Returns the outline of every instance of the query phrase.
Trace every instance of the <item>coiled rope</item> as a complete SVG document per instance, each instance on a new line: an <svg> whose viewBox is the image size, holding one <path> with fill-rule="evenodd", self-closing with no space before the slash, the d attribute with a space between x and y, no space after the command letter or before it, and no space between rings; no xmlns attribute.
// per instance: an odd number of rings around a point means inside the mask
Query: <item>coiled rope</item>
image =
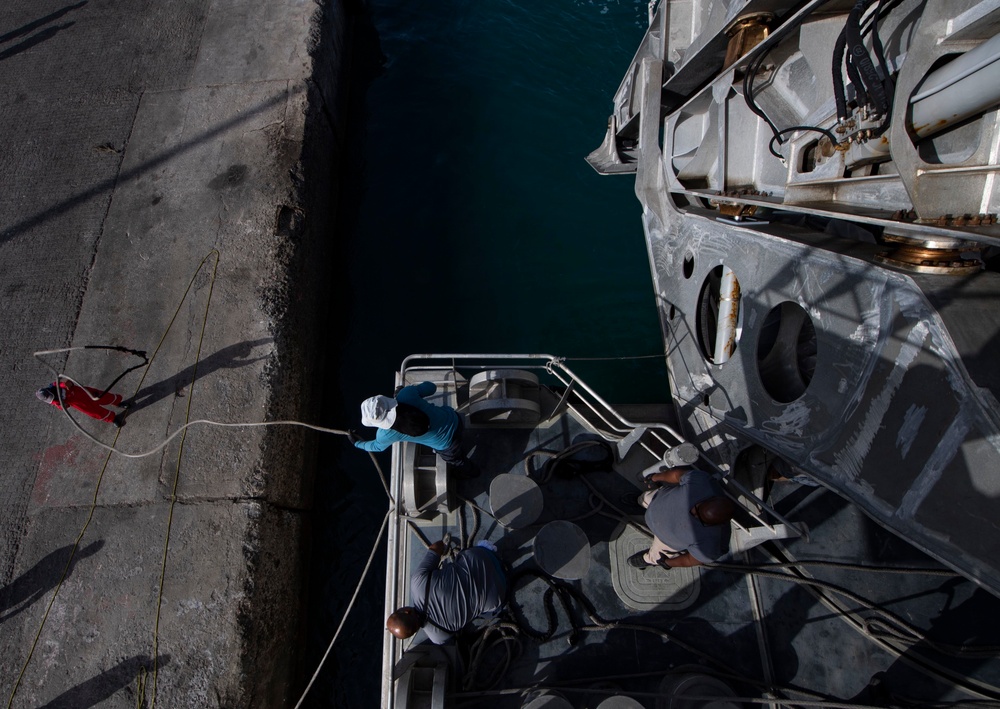
<svg viewBox="0 0 1000 709"><path fill-rule="evenodd" d="M794 705L859 709L865 705L832 701L817 693L795 687L777 687L746 676L732 673L730 666L667 631L626 621L607 620L599 616L589 599L581 592L534 569L523 569L511 578L511 597L506 617L481 627L472 641L467 673L463 681L463 691L453 695L454 699L514 693L542 688L538 686L516 690L492 691L504 674L493 671L484 678L480 677L481 666L488 652L500 647L505 653L500 664L505 670L522 651L522 635L542 643L551 640L558 626L557 599L571 626L569 640L571 644L578 642L580 633L624 629L655 634L697 656L710 665L718 676L754 686L763 691L814 697L816 701L793 700ZM841 595L879 616L863 620L865 632L874 638L887 638L912 644L920 643L941 653L963 658L997 657L1000 647L988 646L954 645L931 640L923 632L877 604L835 584L779 571L811 566L824 568L895 574L916 574L957 578L957 573L946 569L911 567L877 567L869 565L809 559L792 562L765 563L756 565L710 564L705 567L737 573L749 573L819 588ZM542 595L546 624L544 629L533 629L525 618L517 600L518 582L528 577L541 580L549 586ZM649 535L648 530L610 503L586 475L574 476L589 486L591 510L577 519L599 512L613 518L601 509L605 506L619 513L617 519L633 525ZM553 460L566 457L570 449L561 452L535 451L524 457L546 456ZM581 607L591 624L579 623L573 613L574 602ZM538 476L543 484L551 478L553 465L546 465ZM993 700L968 702L976 706L1000 706ZM747 702L765 704L775 700L758 699ZM576 453L582 447L571 446ZM477 687L485 691L469 691ZM942 706L956 706L945 702Z"/></svg>

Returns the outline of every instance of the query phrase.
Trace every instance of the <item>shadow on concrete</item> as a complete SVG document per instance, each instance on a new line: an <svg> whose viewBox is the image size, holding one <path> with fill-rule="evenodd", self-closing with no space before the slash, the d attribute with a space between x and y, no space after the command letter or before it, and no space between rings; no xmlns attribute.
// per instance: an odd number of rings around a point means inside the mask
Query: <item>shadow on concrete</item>
<svg viewBox="0 0 1000 709"><path fill-rule="evenodd" d="M0 52L0 61L8 59L50 39L59 32L73 26L75 22L69 22L47 28L14 46Z"/></svg>
<svg viewBox="0 0 1000 709"><path fill-rule="evenodd" d="M82 0L82 1L62 8L41 18L26 24L21 27L6 33L0 36L0 44L8 42L14 39L28 34L62 17L72 11L83 7L88 4L89 0Z"/></svg>
<svg viewBox="0 0 1000 709"><path fill-rule="evenodd" d="M128 416L161 400L172 395L180 396L181 390L189 386L196 380L221 369L234 369L243 367L266 358L267 354L251 358L251 354L255 348L273 342L272 338L263 338L251 341L245 341L222 348L210 356L172 376L143 388L132 398L133 402L128 412Z"/></svg>
<svg viewBox="0 0 1000 709"><path fill-rule="evenodd" d="M98 552L104 545L104 540L99 540L79 549L74 553L75 545L66 545L48 554L32 567L0 591L0 623L7 621L29 607L57 585L61 579L70 575L79 561Z"/></svg>
<svg viewBox="0 0 1000 709"><path fill-rule="evenodd" d="M50 702L44 705L41 709L85 709L99 704L117 692L133 683L141 669L151 670L153 663L151 657L144 655L136 655L121 662L114 667L64 692ZM156 663L161 668L170 663L170 655L159 655Z"/></svg>
<svg viewBox="0 0 1000 709"><path fill-rule="evenodd" d="M285 88L270 98L207 131L160 154L131 169L119 173L113 177L101 181L89 188L52 206L25 218L0 232L0 245L56 217L65 213L99 195L113 191L116 185L135 178L218 136L239 125L246 123L275 106L287 101L291 91Z"/></svg>
<svg viewBox="0 0 1000 709"><path fill-rule="evenodd" d="M89 0L82 1L62 8L45 16L4 34L0 36L0 44L6 43L14 39L27 35L35 31L73 11L84 7ZM0 52L0 61L16 55L51 38L60 31L68 28L76 23L68 22L59 25L48 27L19 43Z"/></svg>

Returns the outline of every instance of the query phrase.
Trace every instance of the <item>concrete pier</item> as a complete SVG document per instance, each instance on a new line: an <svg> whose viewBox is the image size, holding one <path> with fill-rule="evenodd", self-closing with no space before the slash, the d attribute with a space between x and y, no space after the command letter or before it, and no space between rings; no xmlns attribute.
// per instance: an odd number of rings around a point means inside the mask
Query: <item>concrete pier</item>
<svg viewBox="0 0 1000 709"><path fill-rule="evenodd" d="M152 455L132 459L110 454L73 428L61 412L34 399L34 390L54 380L32 352L89 345L120 345L148 351L151 364L126 376L114 389L137 400L121 430L72 412L87 432L129 454L153 449L188 420L233 422L291 419L315 421L325 298L324 261L334 240L335 177L343 126L338 125L351 13L344 0L182 0L149 3L130 0L9 0L0 7L0 179L4 188L0 206L0 386L8 398L0 439L0 696L13 707L189 707L278 707L297 699L303 577L301 550L310 501L315 435L298 428L236 429L195 426ZM78 350L46 360L83 384L103 388L139 359L110 350Z"/></svg>

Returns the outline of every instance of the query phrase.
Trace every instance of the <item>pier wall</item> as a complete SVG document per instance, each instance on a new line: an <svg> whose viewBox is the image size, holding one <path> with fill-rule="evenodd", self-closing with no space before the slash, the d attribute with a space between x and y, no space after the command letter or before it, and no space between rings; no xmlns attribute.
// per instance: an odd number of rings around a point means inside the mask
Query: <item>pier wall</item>
<svg viewBox="0 0 1000 709"><path fill-rule="evenodd" d="M159 449L165 439L189 421L254 422L282 419L317 421L324 349L331 346L321 325L331 304L325 268L335 241L336 198L352 8L348 0L180 0L168 3L136 3L131 0L10 0L0 11L0 119L5 127L0 173L7 194L0 202L0 386L10 402L0 432L0 695L14 707L79 706L135 707L139 692L160 706L276 707L294 702L300 689L304 542L308 531L317 435L298 428L221 428L198 424ZM54 377L31 353L89 345L120 345L148 351L150 364L123 377L114 390L136 401L121 429L74 414L81 427L105 443L142 458L113 455L84 436L60 412L34 399L34 391ZM103 388L139 359L111 350L84 349L45 357L56 368L84 384Z"/></svg>

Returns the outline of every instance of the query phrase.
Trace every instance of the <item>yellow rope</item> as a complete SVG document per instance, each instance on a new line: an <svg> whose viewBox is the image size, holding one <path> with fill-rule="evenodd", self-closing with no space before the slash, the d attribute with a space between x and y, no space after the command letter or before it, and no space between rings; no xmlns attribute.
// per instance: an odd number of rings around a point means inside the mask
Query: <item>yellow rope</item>
<svg viewBox="0 0 1000 709"><path fill-rule="evenodd" d="M177 499L176 495L186 435L186 431L181 438L177 456L168 514L157 597L153 636L153 677L151 698L149 709L154 709L156 701L158 670L158 639L160 615L162 604L163 590L174 510ZM194 386L197 379L197 372L210 310L212 296L216 279L219 259L217 250L216 256L210 280L208 293L195 360L185 414L185 423L189 422L194 393ZM205 263L204 259L195 273L196 277Z"/></svg>
<svg viewBox="0 0 1000 709"><path fill-rule="evenodd" d="M145 698L145 691L146 679L148 674L145 668L140 666L136 681L136 709L141 709Z"/></svg>
<svg viewBox="0 0 1000 709"><path fill-rule="evenodd" d="M113 454L127 458L143 458L164 449L177 435L181 437L176 463L163 550L153 632L153 656L152 687L149 709L155 709L158 673L158 633L170 538L182 457L188 428L200 424L222 427L256 427L282 425L298 426L321 432L347 436L349 432L291 420L260 422L220 422L202 419L190 421L194 387L220 258L219 251L214 249L202 259L190 280L133 393L133 399L141 389L152 365L171 330L199 274L207 262L214 257L214 261L191 382L191 391L188 397L184 424L153 449L138 453L127 453L116 448L120 430L116 431L115 437L110 446L83 429L64 406L62 411L79 433L108 452L99 476L87 520L74 544L69 558L44 614L28 655L8 700L7 709L11 709L14 698L32 657L55 600L71 566L74 556L95 512L102 479ZM372 559L384 532L388 517L395 506L385 474L373 453L369 454L391 503L365 569L339 627L309 684L299 701L301 703L323 665L352 607L371 565ZM35 352L35 356L56 375L57 381L68 381L80 387L78 382L47 364L41 356L83 348L75 347ZM140 667L136 679L137 709L141 709L145 700L148 672L145 667Z"/></svg>
<svg viewBox="0 0 1000 709"><path fill-rule="evenodd" d="M86 522L74 542L69 557L44 613L28 654L9 697L6 709L11 709L15 697L34 652L51 610L65 580L81 541L91 523L97 504L102 481L121 430L117 429L111 446L98 442L109 451L106 457L96 484L92 501ZM213 249L202 260L192 277L154 351L144 372L133 393L133 399L142 386L149 371L149 366L156 357L172 327L201 269L210 258L215 257L212 280L213 286L220 255L218 250ZM90 439L96 441L94 437L81 427L69 412L68 407L63 406L62 412L80 432ZM79 384L46 364L52 372L56 374L57 382L63 379ZM145 669L141 668L138 684L144 693L145 680ZM36 353L36 357L40 355L63 350ZM157 659L154 653L154 664Z"/></svg>
<svg viewBox="0 0 1000 709"><path fill-rule="evenodd" d="M15 696L35 650L41 634L49 616L52 607L71 566L82 539L92 519L96 508L99 491L103 477L111 458L110 452L106 457L97 481L92 502L87 519L75 541L68 559L43 615L41 622L32 642L29 652L11 692L7 705L7 709L11 709ZM117 440L119 430L115 436Z"/></svg>

